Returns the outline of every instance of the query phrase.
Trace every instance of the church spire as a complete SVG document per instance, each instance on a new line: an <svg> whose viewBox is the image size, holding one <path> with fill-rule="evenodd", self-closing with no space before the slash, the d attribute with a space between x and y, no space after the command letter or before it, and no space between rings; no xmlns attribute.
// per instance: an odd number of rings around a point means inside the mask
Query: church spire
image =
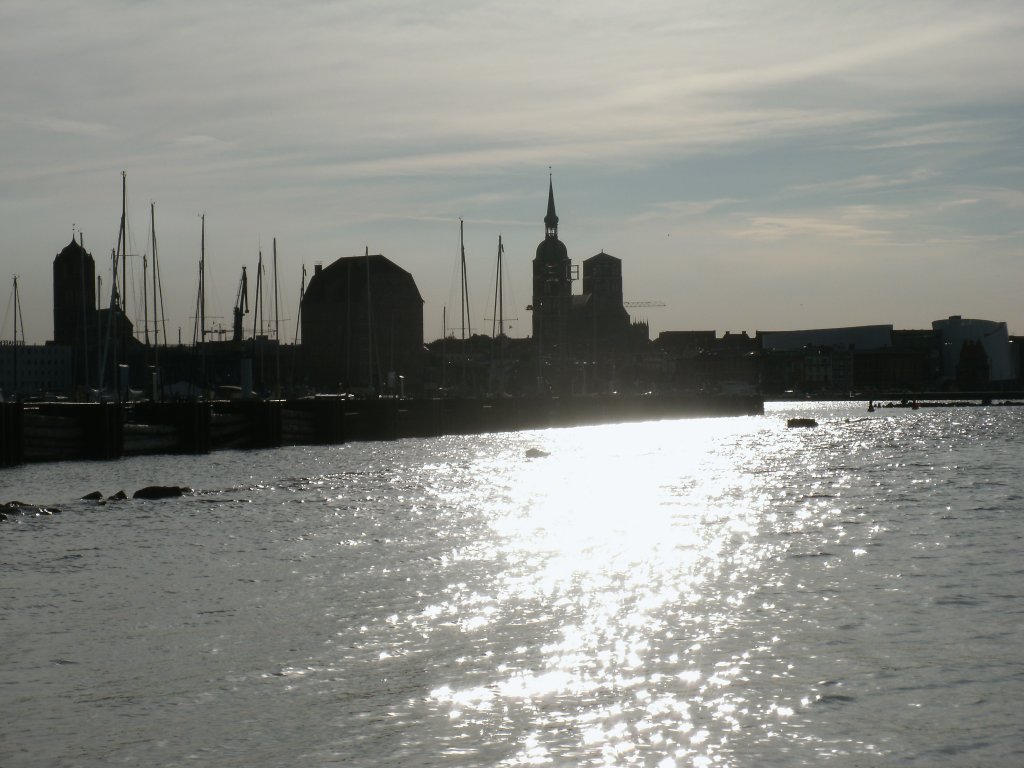
<svg viewBox="0 0 1024 768"><path fill-rule="evenodd" d="M549 174L549 195L547 209L547 213L544 219L545 225L546 236L550 238L557 238L557 230L558 218L556 214L553 193L553 184L551 174Z"/></svg>

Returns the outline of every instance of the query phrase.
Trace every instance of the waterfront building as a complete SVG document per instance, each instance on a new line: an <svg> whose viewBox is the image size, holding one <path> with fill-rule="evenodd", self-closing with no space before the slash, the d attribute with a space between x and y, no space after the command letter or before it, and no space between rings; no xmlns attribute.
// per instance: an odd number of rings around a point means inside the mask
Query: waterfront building
<svg viewBox="0 0 1024 768"><path fill-rule="evenodd" d="M791 351L803 349L807 347L838 347L861 350L885 348L892 345L893 325L870 325L849 327L785 331L777 332L763 331L756 333L761 342L761 348L766 351Z"/></svg>
<svg viewBox="0 0 1024 768"><path fill-rule="evenodd" d="M0 343L0 399L10 400L51 395L64 395L72 390L72 347L65 345L29 345L6 341Z"/></svg>
<svg viewBox="0 0 1024 768"><path fill-rule="evenodd" d="M941 352L941 370L943 378L949 381L957 381L962 384L968 379L971 384L1009 382L1017 377L1011 354L1006 322L963 318L957 315L944 320L933 321L932 328L940 336ZM988 369L982 374L978 367L983 365Z"/></svg>
<svg viewBox="0 0 1024 768"><path fill-rule="evenodd" d="M421 384L423 361L423 301L412 275L381 254L371 255L368 251L362 256L340 258L328 266L316 265L302 302L301 312L302 354L308 384L321 392L354 392L384 394L416 394Z"/></svg>

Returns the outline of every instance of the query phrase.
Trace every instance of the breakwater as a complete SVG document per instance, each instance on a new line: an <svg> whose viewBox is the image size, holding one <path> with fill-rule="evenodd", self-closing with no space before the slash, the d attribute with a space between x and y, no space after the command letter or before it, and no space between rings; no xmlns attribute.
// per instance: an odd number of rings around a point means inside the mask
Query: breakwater
<svg viewBox="0 0 1024 768"><path fill-rule="evenodd" d="M345 442L511 431L697 417L753 415L763 414L764 402L760 396L699 395L552 398L434 399L354 399L328 396L290 400L255 400L117 403L0 403L0 467L22 463L83 459L115 459L124 456L166 453L199 453L228 448L267 448L288 445L336 444Z"/></svg>

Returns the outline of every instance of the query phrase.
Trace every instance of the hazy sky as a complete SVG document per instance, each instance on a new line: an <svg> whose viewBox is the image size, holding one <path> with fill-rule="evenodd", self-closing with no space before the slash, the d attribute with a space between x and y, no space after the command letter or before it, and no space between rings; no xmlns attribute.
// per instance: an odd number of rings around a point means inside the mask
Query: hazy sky
<svg viewBox="0 0 1024 768"><path fill-rule="evenodd" d="M127 172L131 250L148 252L149 204L153 200L169 329L191 340L200 245L200 213L206 213L209 313L227 328L243 264L253 276L259 248L267 259L277 237L284 339L293 337L302 267L364 252L382 253L413 274L423 295L425 336L441 336L443 307L458 318L458 218L464 218L474 330L490 332L498 235L506 245L506 308L512 336L529 334L530 264L542 235L550 166L562 237L575 263L603 250L622 259L626 300L665 302L665 307L631 311L659 330L774 330L880 323L918 329L951 314L1009 322L1010 332L1024 335L1024 4L1018 2L783 0L768 2L675 0L526 2L394 1L2 0L0 11L0 249L4 339L11 335L9 276L18 275L28 340L52 338L52 260L79 228L109 291L109 254L117 242L122 170Z"/></svg>

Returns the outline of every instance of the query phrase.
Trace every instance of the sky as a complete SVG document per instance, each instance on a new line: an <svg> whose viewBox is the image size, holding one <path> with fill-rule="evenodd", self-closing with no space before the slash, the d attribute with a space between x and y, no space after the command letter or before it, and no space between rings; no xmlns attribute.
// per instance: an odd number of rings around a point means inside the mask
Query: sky
<svg viewBox="0 0 1024 768"><path fill-rule="evenodd" d="M52 338L52 260L79 232L96 261L107 305L120 217L122 170L126 175L130 258L128 311L141 327L142 254L150 254L150 207L153 203L168 336L192 339L200 252L200 216L205 214L208 314L212 326L228 328L243 266L250 272L250 306L259 251L269 266L277 240L281 340L293 341L303 269L366 251L383 254L413 275L424 298L424 337L436 339L459 318L459 218L464 221L472 332L492 332L498 237L503 237L506 332L528 336L531 262L543 234L550 172L562 239L574 264L603 251L622 259L625 300L663 304L629 309L656 334L665 330L767 331L877 324L920 329L951 315L1008 322L1010 333L1024 335L1024 9L1019 1L676 0L605 1L244 0L4 0L0 8L0 271L3 339L12 337L11 278L17 275L26 339L33 344Z"/></svg>

